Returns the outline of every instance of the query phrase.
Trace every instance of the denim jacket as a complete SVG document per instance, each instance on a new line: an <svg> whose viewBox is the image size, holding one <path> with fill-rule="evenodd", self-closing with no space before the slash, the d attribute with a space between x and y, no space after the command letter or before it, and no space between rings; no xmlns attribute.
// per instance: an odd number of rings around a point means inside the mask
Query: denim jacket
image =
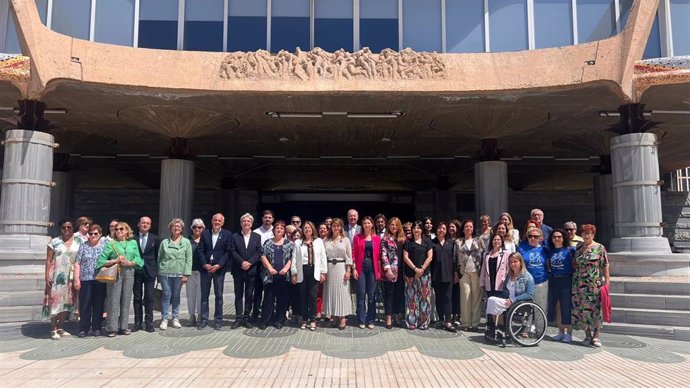
<svg viewBox="0 0 690 388"><path fill-rule="evenodd" d="M517 277L515 284L515 296L510 300L514 303L520 301L529 300L533 298L535 284L532 275L526 271ZM507 278L504 284L503 297L506 298L510 298L510 293L508 287L509 278Z"/></svg>

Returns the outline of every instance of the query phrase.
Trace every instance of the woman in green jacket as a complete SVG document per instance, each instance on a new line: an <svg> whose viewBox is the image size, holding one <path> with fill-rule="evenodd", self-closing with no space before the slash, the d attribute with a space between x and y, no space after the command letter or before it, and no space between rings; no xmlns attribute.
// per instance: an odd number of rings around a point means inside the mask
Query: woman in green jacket
<svg viewBox="0 0 690 388"><path fill-rule="evenodd" d="M96 274L101 267L111 267L115 264L119 266L117 280L113 283L107 284L107 296L106 310L107 314L106 329L109 337L115 337L116 333L129 336L130 332L128 328L129 308L132 302L132 298L135 269L140 269L143 265L137 242L133 237L133 231L126 222L119 222L115 229L115 239L106 242L96 267Z"/></svg>
<svg viewBox="0 0 690 388"><path fill-rule="evenodd" d="M172 326L177 329L182 327L179 321L179 317L180 297L182 285L186 283L188 278L192 272L192 246L190 240L182 235L184 228L184 223L180 218L175 218L169 223L170 237L162 241L158 253L158 278L163 290L162 301L161 306L162 318L160 326L160 330L166 330L168 326L168 320L172 318ZM172 315L171 312L171 303L172 305Z"/></svg>

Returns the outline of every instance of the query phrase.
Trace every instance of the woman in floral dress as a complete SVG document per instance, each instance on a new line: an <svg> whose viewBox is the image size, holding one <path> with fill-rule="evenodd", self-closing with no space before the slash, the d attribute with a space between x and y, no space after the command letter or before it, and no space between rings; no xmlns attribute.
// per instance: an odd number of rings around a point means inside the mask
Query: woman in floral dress
<svg viewBox="0 0 690 388"><path fill-rule="evenodd" d="M79 243L73 238L73 222L64 219L60 224L61 235L53 239L48 243L46 265L45 269L46 295L42 314L44 319L51 319L51 339L58 340L63 337L67 337L71 335L64 330L64 324L73 310L73 297L74 265L79 247ZM78 277L75 282L79 282Z"/></svg>
<svg viewBox="0 0 690 388"><path fill-rule="evenodd" d="M584 241L580 248L576 250L573 266L572 309L572 319L574 328L585 330L586 337L582 344L601 347L601 342L599 338L602 321L602 307L600 293L601 286L609 285L610 280L607 253L603 245L594 241L596 230L595 225L586 224L580 229Z"/></svg>

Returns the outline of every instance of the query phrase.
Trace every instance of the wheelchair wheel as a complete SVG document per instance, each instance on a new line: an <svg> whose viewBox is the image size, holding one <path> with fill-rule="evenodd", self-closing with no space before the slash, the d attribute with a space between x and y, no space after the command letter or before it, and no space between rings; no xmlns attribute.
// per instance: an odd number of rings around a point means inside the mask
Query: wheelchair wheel
<svg viewBox="0 0 690 388"><path fill-rule="evenodd" d="M532 302L523 302L511 307L507 315L506 330L511 339L522 346L528 347L535 346L542 340L545 335L547 324L546 315L542 309L536 304Z"/></svg>

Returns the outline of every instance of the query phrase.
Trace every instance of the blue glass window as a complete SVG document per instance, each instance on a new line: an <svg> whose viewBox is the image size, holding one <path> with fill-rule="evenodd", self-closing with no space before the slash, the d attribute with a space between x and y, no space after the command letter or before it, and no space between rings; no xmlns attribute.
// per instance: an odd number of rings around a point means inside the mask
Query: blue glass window
<svg viewBox="0 0 690 388"><path fill-rule="evenodd" d="M95 35L94 40L99 42L130 46L134 45L133 44L134 11L135 0L98 0L96 3L96 14Z"/></svg>
<svg viewBox="0 0 690 388"><path fill-rule="evenodd" d="M223 0L186 0L185 7L184 50L206 51L223 51L223 34L224 4Z"/></svg>
<svg viewBox="0 0 690 388"><path fill-rule="evenodd" d="M534 7L535 41L535 48L557 47L569 45L573 45L573 24L571 4L571 0L534 0Z"/></svg>
<svg viewBox="0 0 690 388"><path fill-rule="evenodd" d="M267 17L267 4L266 0L229 0L228 30L228 51L255 51L261 49L266 49Z"/></svg>
<svg viewBox="0 0 690 388"><path fill-rule="evenodd" d="M4 48L3 53L10 54L21 54L21 49L18 41L18 37L15 24L15 19L14 15L10 9L8 17L5 37Z"/></svg>
<svg viewBox="0 0 690 388"><path fill-rule="evenodd" d="M90 24L91 0L61 0L59 1L54 1L53 5L51 27L54 31L73 37L88 40L90 31Z"/></svg>
<svg viewBox="0 0 690 388"><path fill-rule="evenodd" d="M690 0L671 0L670 7L673 42L673 52L674 56L679 56L690 55Z"/></svg>
<svg viewBox="0 0 690 388"><path fill-rule="evenodd" d="M489 7L490 43L490 51L494 52L528 50L527 12L526 0L489 0Z"/></svg>
<svg viewBox="0 0 690 388"><path fill-rule="evenodd" d="M277 52L282 49L292 52L298 47L305 51L310 49L310 0L272 0L272 7L271 34L271 52Z"/></svg>
<svg viewBox="0 0 690 388"><path fill-rule="evenodd" d="M177 49L178 18L178 0L140 0L140 17L139 26L138 47L162 49Z"/></svg>
<svg viewBox="0 0 690 388"><path fill-rule="evenodd" d="M462 53L481 52L485 52L484 32L485 28L484 17L484 7L482 1L450 0L446 0L446 32L447 52Z"/></svg>
<svg viewBox="0 0 690 388"><path fill-rule="evenodd" d="M403 0L403 48L409 47L416 51L442 51L441 10L441 0Z"/></svg>
<svg viewBox="0 0 690 388"><path fill-rule="evenodd" d="M47 23L47 6L48 0L36 0L36 4L39 14L41 20L44 25L48 24Z"/></svg>
<svg viewBox="0 0 690 388"><path fill-rule="evenodd" d="M608 38L616 34L616 29L614 5L613 0L577 0L578 32L578 43L584 43Z"/></svg>
<svg viewBox="0 0 690 388"><path fill-rule="evenodd" d="M632 6L634 0L619 0L620 14L620 27L621 31L623 31L627 23L627 21L629 17Z"/></svg>
<svg viewBox="0 0 690 388"><path fill-rule="evenodd" d="M379 52L387 47L398 51L399 40L398 31L398 0L360 0L360 47L369 47L372 52Z"/></svg>
<svg viewBox="0 0 690 388"><path fill-rule="evenodd" d="M314 41L315 46L331 52L342 48L348 51L353 51L353 5L352 1L346 0L315 0Z"/></svg>
<svg viewBox="0 0 690 388"><path fill-rule="evenodd" d="M662 57L661 50L661 40L659 20L659 15L657 11L652 28L650 32L643 56L643 59L654 58L658 58Z"/></svg>

